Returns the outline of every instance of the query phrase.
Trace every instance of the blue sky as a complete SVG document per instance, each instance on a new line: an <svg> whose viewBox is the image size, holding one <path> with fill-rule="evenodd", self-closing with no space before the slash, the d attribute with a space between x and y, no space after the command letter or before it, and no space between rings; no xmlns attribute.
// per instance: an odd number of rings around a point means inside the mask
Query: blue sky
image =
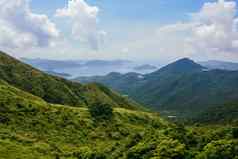
<svg viewBox="0 0 238 159"><path fill-rule="evenodd" d="M121 18L125 20L154 21L155 20L170 21L177 20L182 18L186 18L186 13L193 12L199 10L204 3L210 1L204 0L180 0L179 3L172 0L148 0L139 0L141 1L135 0L110 0L112 1L104 0L87 0L88 4L98 6L101 10L100 14L100 18L108 20L113 20L116 18ZM52 1L44 0L39 1L35 0L32 0L32 9L38 12L42 13L46 13L50 16L53 15L56 9L64 7L67 3L67 0L50 0Z"/></svg>
<svg viewBox="0 0 238 159"><path fill-rule="evenodd" d="M87 0L86 2L91 5L98 6L100 10L99 17L102 21L109 24L114 21L134 21L144 23L142 22L151 23L168 23L175 22L178 20L185 20L188 18L187 14L194 12L200 9L205 2L210 2L207 0L179 0L179 3L172 0L148 0L133 0L110 0L112 1L104 0ZM63 8L67 4L68 0L50 0L52 1L44 0L36 1L38 0L32 0L32 9L39 13L45 13L49 16L54 15L56 8ZM212 0L209 1L212 2Z"/></svg>
<svg viewBox="0 0 238 159"><path fill-rule="evenodd" d="M33 0L28 4L27 0L20 0L21 4L15 10L20 10L20 6L27 13L26 3L31 10L32 14L45 15L49 20L45 24L39 18L34 19L43 26L35 26L33 29L26 25L32 23L26 20L25 28L21 28L16 30L9 30L16 34L25 35L27 40L24 44L34 44L35 46L29 49L29 46L22 48L15 47L16 40L13 44L14 48L5 48L16 56L38 57L60 59L85 58L90 59L94 58L109 59L124 59L147 60L170 61L184 57L190 57L199 60L216 59L233 61L237 61L238 43L238 33L232 29L236 23L237 7L236 5L237 1L231 0L179 0L179 2L174 0L85 0L74 0L75 6L83 8L75 8L78 10L77 14L73 14L74 4L72 3L72 8L68 7L69 0ZM0 23L2 18L3 24L10 25L14 28L18 27L18 24L12 22L7 15L4 17L0 17ZM42 37L49 43L53 38L55 47L43 46L39 42ZM221 47L222 41L228 41L225 45ZM27 34L32 34L32 39L29 40ZM50 27L47 31L41 28ZM20 50L23 54L17 54ZM15 17L19 18L18 12ZM12 7L16 7L13 2ZM41 30L46 31L41 34ZM1 36L0 38L0 47L1 45ZM35 43L31 42L36 39ZM33 32L31 30L38 30ZM53 27L50 23L54 24Z"/></svg>

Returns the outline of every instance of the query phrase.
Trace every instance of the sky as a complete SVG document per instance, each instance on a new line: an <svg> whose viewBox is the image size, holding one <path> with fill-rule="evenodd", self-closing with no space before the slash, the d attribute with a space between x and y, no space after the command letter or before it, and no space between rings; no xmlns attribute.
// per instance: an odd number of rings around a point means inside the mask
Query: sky
<svg viewBox="0 0 238 159"><path fill-rule="evenodd" d="M16 57L41 58L65 60L63 59L123 59L141 61L148 61L169 62L180 58L187 57L197 60L220 60L238 62L238 34L237 1L233 0L148 0L61 0L0 0L0 49Z"/></svg>

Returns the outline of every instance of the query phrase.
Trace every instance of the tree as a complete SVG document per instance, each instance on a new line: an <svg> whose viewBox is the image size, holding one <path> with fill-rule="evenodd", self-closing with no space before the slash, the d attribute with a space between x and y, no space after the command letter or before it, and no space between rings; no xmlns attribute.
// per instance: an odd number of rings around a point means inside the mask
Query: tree
<svg viewBox="0 0 238 159"><path fill-rule="evenodd" d="M100 119L107 120L111 119L113 115L113 111L112 107L108 104L105 104L97 102L97 103L92 104L89 108L89 111L92 117L96 119Z"/></svg>

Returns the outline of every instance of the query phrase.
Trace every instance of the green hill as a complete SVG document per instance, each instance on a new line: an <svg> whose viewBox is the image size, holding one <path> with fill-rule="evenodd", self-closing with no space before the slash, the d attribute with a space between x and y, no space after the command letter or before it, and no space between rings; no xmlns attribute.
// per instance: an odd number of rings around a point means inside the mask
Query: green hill
<svg viewBox="0 0 238 159"><path fill-rule="evenodd" d="M81 81L85 83L94 81L95 82L99 82L129 96L130 97L143 104L147 105L156 110L163 111L167 111L185 114L187 115L208 109L210 107L219 106L229 102L238 102L238 71L214 70L209 70L189 59L182 59L164 67L157 71L149 74L143 75L133 73L125 74L126 75L113 73L106 76L83 78L78 78L75 80Z"/></svg>
<svg viewBox="0 0 238 159"><path fill-rule="evenodd" d="M81 108L59 105L49 104L40 98L18 89L10 85L3 81L0 81L0 158L3 159L94 159L193 159L203 159L215 156L231 159L238 157L237 150L238 143L236 129L230 127L204 128L200 127L194 128L186 128L169 123L160 118L158 114L149 113L118 108L114 108L111 120L95 120L90 114L87 108Z"/></svg>
<svg viewBox="0 0 238 159"><path fill-rule="evenodd" d="M50 103L61 104L65 104L73 106L89 106L95 102L107 103L115 107L121 107L133 109L137 109L137 107L141 107L140 105L130 100L123 97L117 93L99 84L92 84L84 85L66 80L65 79L49 75L38 70L13 58L2 52L0 52L0 79L1 79L16 87L39 97Z"/></svg>

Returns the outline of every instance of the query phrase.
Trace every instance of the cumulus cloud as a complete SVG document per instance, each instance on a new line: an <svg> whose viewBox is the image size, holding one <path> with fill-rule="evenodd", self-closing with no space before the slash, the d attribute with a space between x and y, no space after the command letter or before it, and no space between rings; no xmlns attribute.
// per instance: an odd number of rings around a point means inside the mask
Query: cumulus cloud
<svg viewBox="0 0 238 159"><path fill-rule="evenodd" d="M19 48L40 47L45 47L51 45L53 40L59 36L59 32L53 22L51 22L47 16L42 14L36 14L32 12L29 5L30 1L28 0L1 0L0 3L0 46L4 48L11 49Z"/></svg>
<svg viewBox="0 0 238 159"><path fill-rule="evenodd" d="M83 0L69 0L67 5L66 7L61 9L57 9L56 13L56 17L69 17L72 23L72 35L76 40L80 40L82 42L88 42L92 49L96 50L98 49L100 44L104 42L104 37L106 36L106 32L104 31L98 30L97 25L97 18L99 10L99 8L95 6L91 6L88 4Z"/></svg>
<svg viewBox="0 0 238 159"><path fill-rule="evenodd" d="M238 47L236 45L238 39L238 35L237 28L238 27L237 22L238 19L236 17L237 9L236 2L234 1L228 1L220 0L217 2L209 3L205 3L200 12L193 14L193 20L197 22L199 25L193 28L192 33L192 38L190 39L192 43L196 48L203 49L203 48L209 50L207 51L228 52L238 51Z"/></svg>
<svg viewBox="0 0 238 159"><path fill-rule="evenodd" d="M183 41L185 46L184 51L202 54L200 53L236 53L238 50L238 18L236 17L237 11L237 5L235 1L219 0L215 2L209 2L205 3L200 10L196 13L191 14L191 18L189 22L179 23L174 24L161 27L157 31L158 35L165 34L171 36L177 36L184 35L177 41Z"/></svg>

